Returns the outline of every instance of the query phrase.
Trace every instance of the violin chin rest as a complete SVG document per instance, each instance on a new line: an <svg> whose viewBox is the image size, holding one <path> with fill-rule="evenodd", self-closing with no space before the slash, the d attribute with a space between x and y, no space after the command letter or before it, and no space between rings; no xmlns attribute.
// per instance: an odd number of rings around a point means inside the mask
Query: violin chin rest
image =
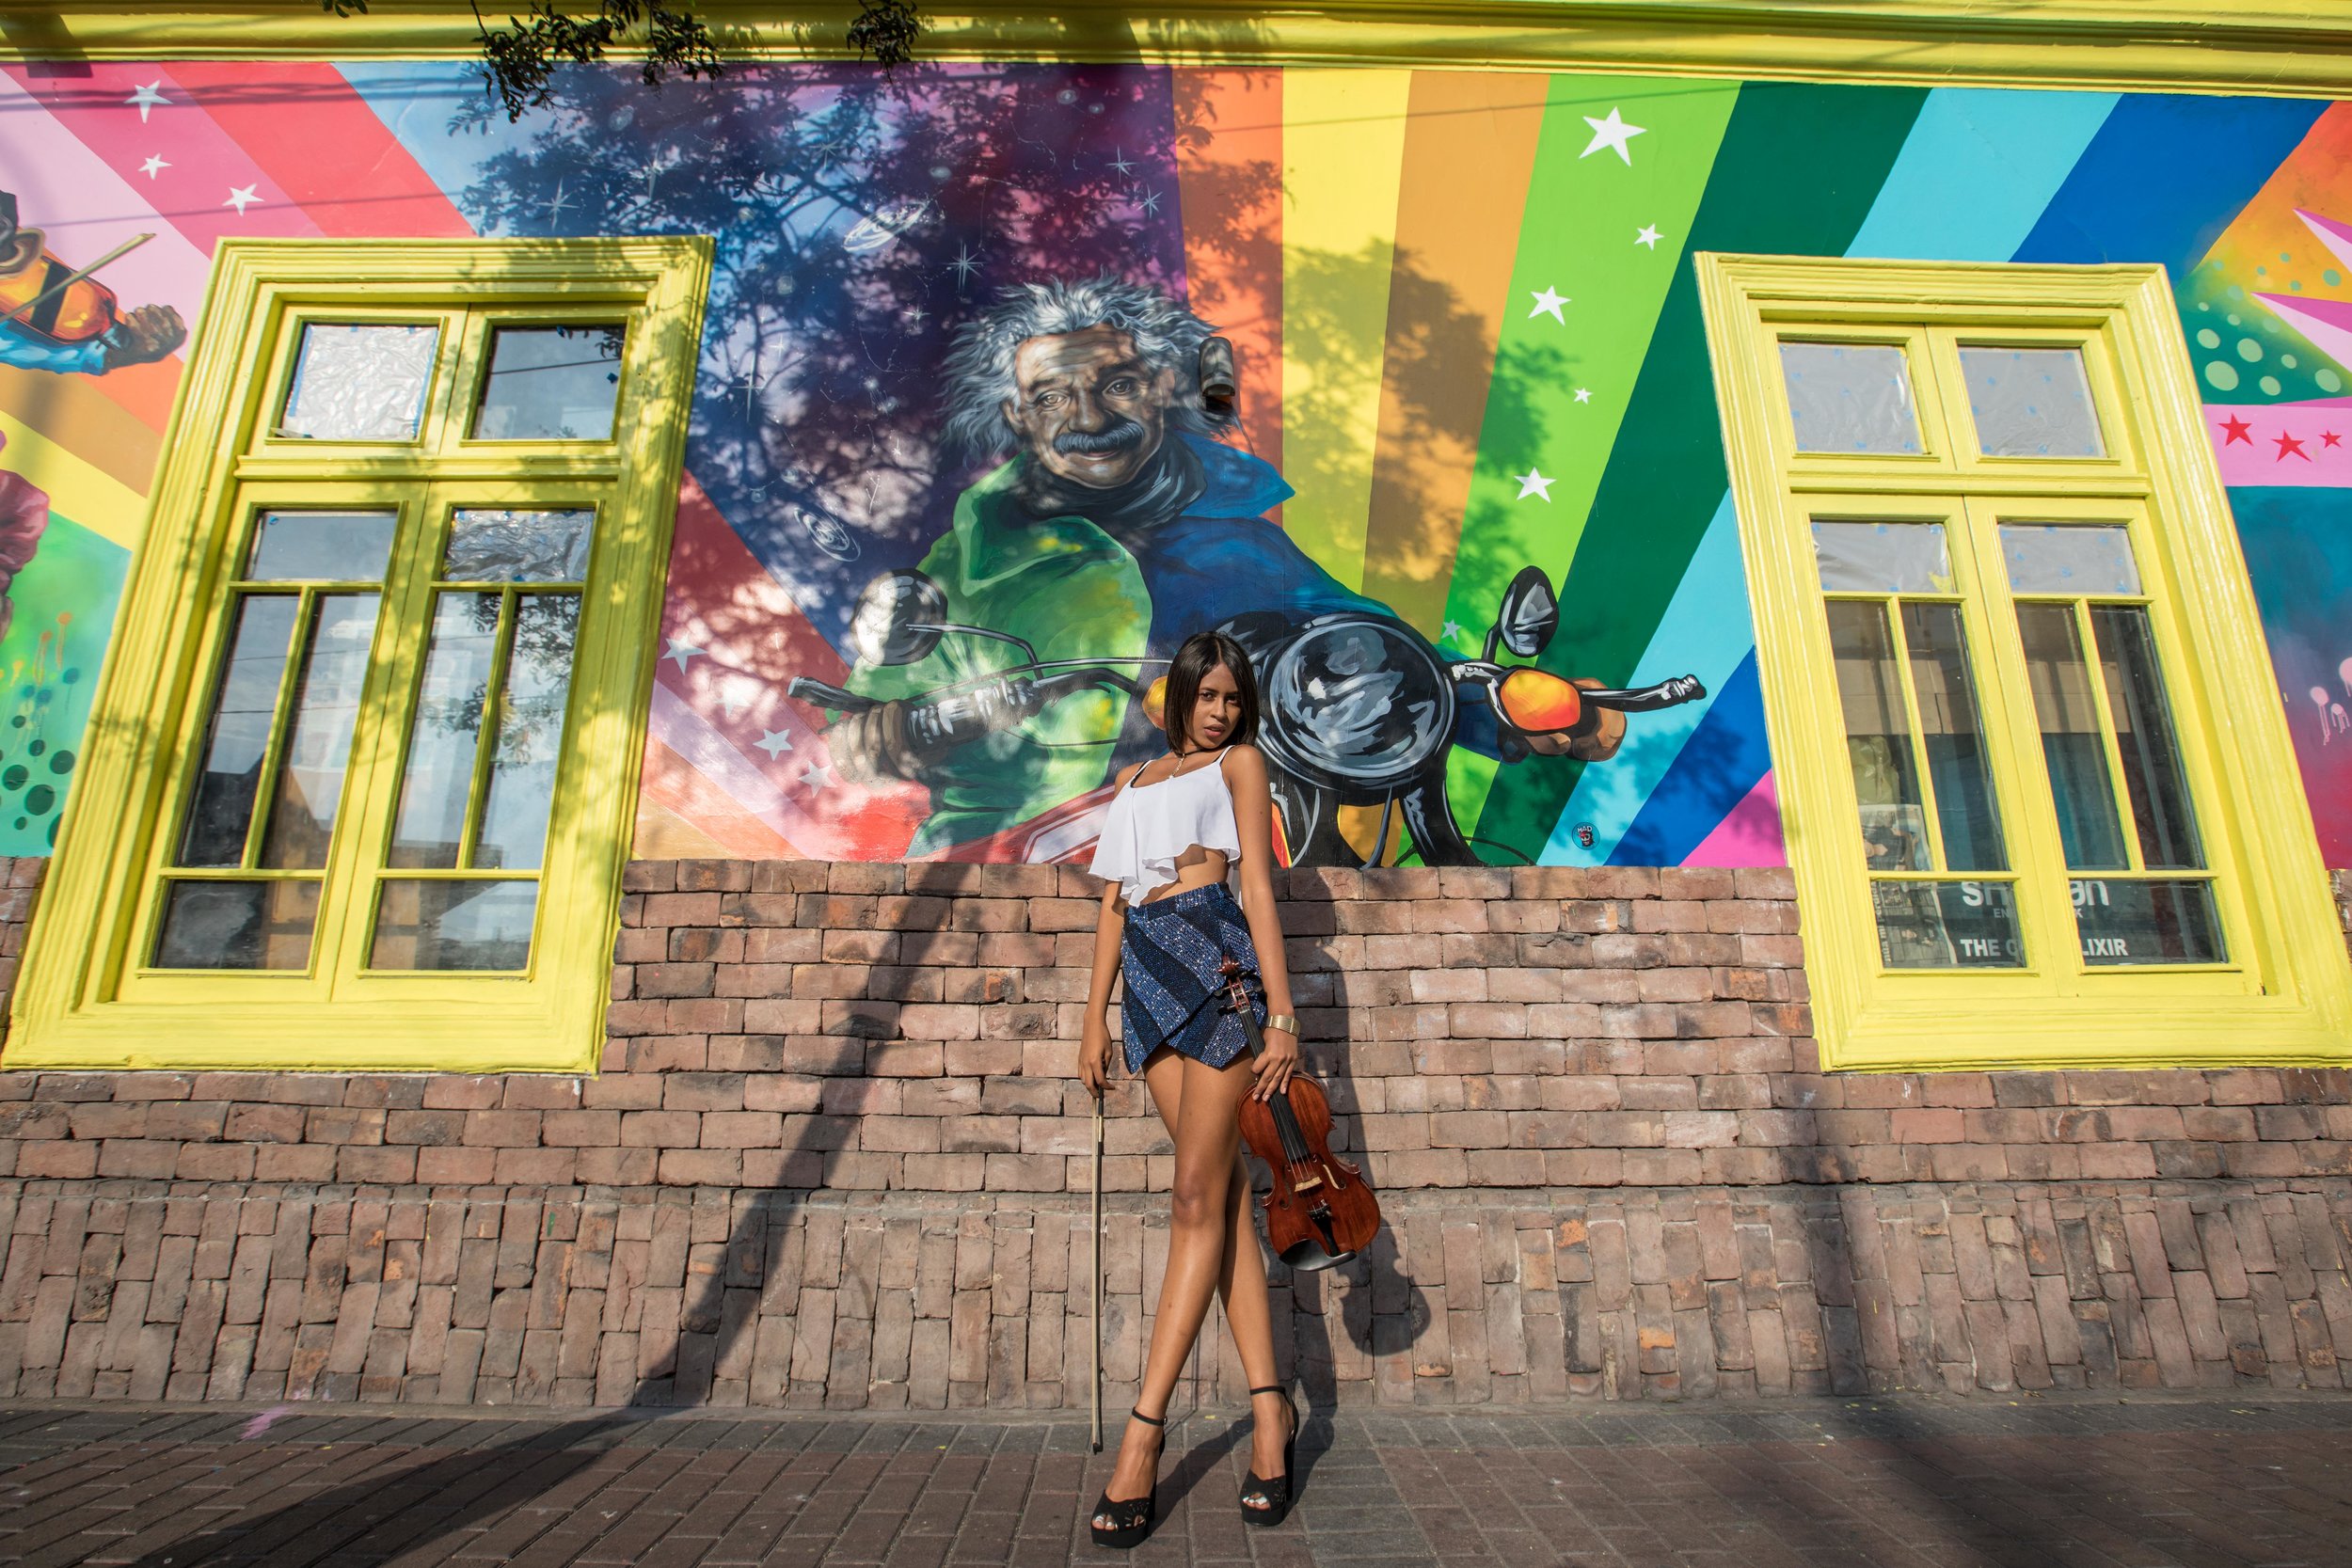
<svg viewBox="0 0 2352 1568"><path fill-rule="evenodd" d="M1295 1243L1280 1255L1281 1261L1292 1270L1298 1272L1319 1272L1345 1263L1358 1255L1352 1250L1332 1255L1316 1242L1310 1240Z"/></svg>

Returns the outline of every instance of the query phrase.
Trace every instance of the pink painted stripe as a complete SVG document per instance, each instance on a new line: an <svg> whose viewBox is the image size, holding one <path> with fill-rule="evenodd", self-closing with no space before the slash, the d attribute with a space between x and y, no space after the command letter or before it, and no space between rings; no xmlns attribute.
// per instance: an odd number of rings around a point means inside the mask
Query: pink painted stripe
<svg viewBox="0 0 2352 1568"><path fill-rule="evenodd" d="M1788 863L1773 773L1767 771L1748 793L1682 863L1688 865L1726 867L1776 866Z"/></svg>
<svg viewBox="0 0 2352 1568"><path fill-rule="evenodd" d="M2352 486L2352 407L2338 399L2319 402L2269 404L2207 404L2202 411L2214 445L2226 486Z"/></svg>
<svg viewBox="0 0 2352 1568"><path fill-rule="evenodd" d="M192 322L200 304L209 267L209 258L159 214L147 198L42 106L17 79L21 67L0 72L0 187L18 195L20 222L45 232L50 251L72 265L86 264L141 231L157 237L110 264L101 277L128 307L152 303L170 304Z"/></svg>
<svg viewBox="0 0 2352 1568"><path fill-rule="evenodd" d="M322 231L243 147L201 108L202 94L193 92L159 65L96 63L86 76L37 76L28 66L11 66L7 72L123 180L143 186L151 206L193 245L209 255L219 239L227 236L316 237ZM138 88L151 86L165 100L143 110L131 102ZM152 179L140 170L151 155L167 162ZM244 189L254 193L241 214L228 198ZM253 90L250 82L243 87L207 89L223 93Z"/></svg>

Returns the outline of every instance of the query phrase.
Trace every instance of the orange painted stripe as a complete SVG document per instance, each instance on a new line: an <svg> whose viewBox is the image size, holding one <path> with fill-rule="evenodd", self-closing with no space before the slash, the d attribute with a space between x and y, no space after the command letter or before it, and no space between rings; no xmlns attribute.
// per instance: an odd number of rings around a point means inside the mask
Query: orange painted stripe
<svg viewBox="0 0 2352 1568"><path fill-rule="evenodd" d="M1427 71L1414 73L1409 97L1366 548L1364 589L1430 636L1438 636L1468 498L1539 136L1549 79L1541 75Z"/></svg>
<svg viewBox="0 0 2352 1568"><path fill-rule="evenodd" d="M1176 159L1191 306L1234 343L1240 382L1239 409L1247 446L1279 469L1282 452L1282 101L1279 71L1179 71L1173 80Z"/></svg>
<svg viewBox="0 0 2352 1568"><path fill-rule="evenodd" d="M162 433L119 401L107 395L106 382L114 377L100 378L0 366L0 408L135 494L146 495L151 488L160 451Z"/></svg>

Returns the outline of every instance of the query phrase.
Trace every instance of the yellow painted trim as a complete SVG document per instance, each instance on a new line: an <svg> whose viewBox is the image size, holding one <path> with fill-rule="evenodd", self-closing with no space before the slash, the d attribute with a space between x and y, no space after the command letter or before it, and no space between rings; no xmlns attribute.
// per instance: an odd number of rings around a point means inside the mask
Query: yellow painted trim
<svg viewBox="0 0 2352 1568"><path fill-rule="evenodd" d="M220 245L139 552L17 990L2 1067L594 1071L601 1052L611 950L634 814L661 599L711 243L701 237L511 241L227 241ZM564 749L543 870L531 968L522 974L377 973L363 967L380 847L389 839L446 511L454 505L567 505L590 501L601 513L582 605ZM389 569L308 971L275 974L143 970L168 841L178 823L231 597L222 591L257 508L299 503L399 505L405 517ZM437 310L447 326L421 440L375 446L278 440L261 430L283 391L287 340L304 317ZM469 443L456 426L469 413L486 318L516 309L532 320L585 303L631 321L610 443Z"/></svg>
<svg viewBox="0 0 2352 1568"><path fill-rule="evenodd" d="M1892 263L1703 254L1695 258L1756 624L1758 660L1824 1067L1844 1069L2333 1064L2352 1061L2352 974L2270 672L2265 643L2162 267ZM1887 971L1881 964L1809 527L1816 515L1939 519L1954 531L1952 554L2029 964L2020 971ZM1994 521L2003 516L2117 520L2130 526L2229 949L2228 963L2182 969L2093 968L2079 961L2068 882ZM2029 463L1976 457L1953 339L2045 331L2083 344L2112 458ZM1927 458L1801 454L1793 451L1774 341L1796 323L1802 335L1910 336Z"/></svg>
<svg viewBox="0 0 2352 1568"><path fill-rule="evenodd" d="M1073 0L1046 8L1002 0L925 7L930 26L917 47L925 60L1136 61L1182 65L1358 65L2122 89L2132 87L2333 96L2342 90L2352 48L2352 16L2342 6L2199 5L2193 0L2040 0L1997 8L1947 0L1360 0L1269 8L1225 0L1142 9L1104 0ZM471 7L450 0L377 0L368 17L339 21L302 0L182 0L153 8L92 0L0 0L0 53L12 59L469 58L478 48ZM786 7L771 0L701 0L730 56L745 59L842 58L854 6L840 0Z"/></svg>

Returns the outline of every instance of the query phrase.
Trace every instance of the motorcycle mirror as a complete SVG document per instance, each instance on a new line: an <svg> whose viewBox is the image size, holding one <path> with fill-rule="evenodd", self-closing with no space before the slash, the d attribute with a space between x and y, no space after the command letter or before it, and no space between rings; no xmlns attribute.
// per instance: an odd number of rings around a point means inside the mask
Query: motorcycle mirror
<svg viewBox="0 0 2352 1568"><path fill-rule="evenodd" d="M1539 567L1527 565L1515 577L1504 593L1496 626L1490 633L1485 657L1491 663L1498 641L1515 656L1531 659L1542 654L1556 631L1559 618L1558 604L1548 577Z"/></svg>
<svg viewBox="0 0 2352 1568"><path fill-rule="evenodd" d="M937 582L923 572L909 569L884 572L871 580L858 597L848 634L849 648L859 661L873 665L904 665L925 658L937 645L945 629L946 594Z"/></svg>

